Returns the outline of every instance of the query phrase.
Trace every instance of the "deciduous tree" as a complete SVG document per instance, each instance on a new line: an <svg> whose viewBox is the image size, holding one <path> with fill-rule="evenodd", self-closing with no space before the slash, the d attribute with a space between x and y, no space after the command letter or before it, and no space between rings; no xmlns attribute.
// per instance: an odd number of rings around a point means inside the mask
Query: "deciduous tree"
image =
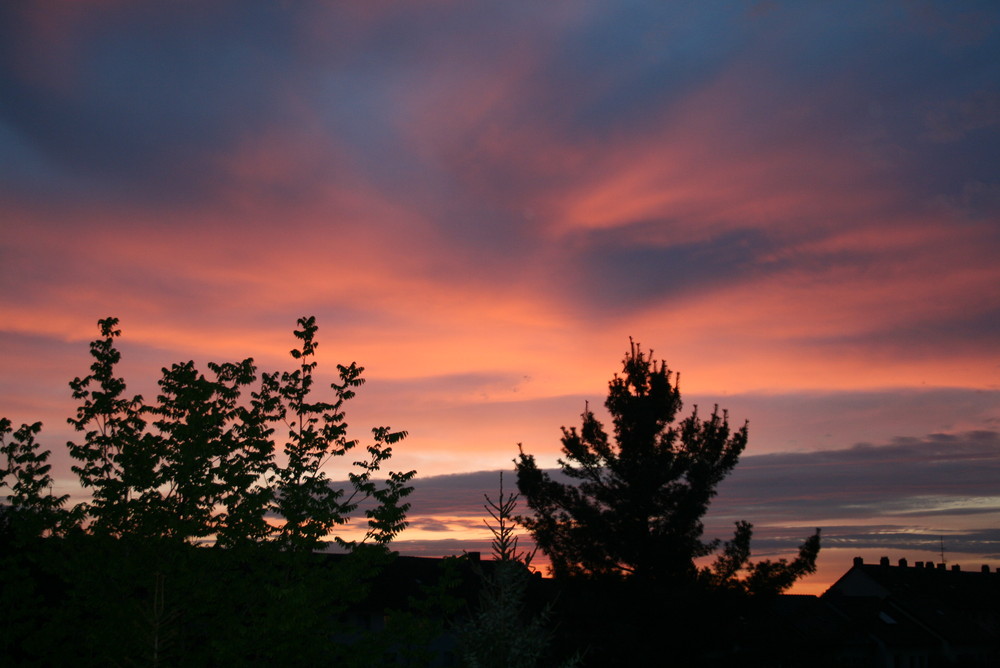
<svg viewBox="0 0 1000 668"><path fill-rule="evenodd" d="M336 527L347 523L363 504L366 528L361 539L332 538L348 549L366 541L384 546L406 526L405 517L414 471L378 473L407 432L377 426L363 456L343 473L347 487L336 487L328 472L329 465L359 445L347 435L344 407L363 383L363 367L338 365L340 383L332 383L333 402L318 400L313 397L317 324L314 317L302 317L294 333L302 345L290 352L301 366L292 372L258 374L252 358L238 363L210 363L207 377L190 361L163 368L155 404L147 404L141 395L127 396L125 380L116 373L121 354L114 342L121 334L116 317L98 321L101 337L89 345L93 361L88 375L70 382L74 398L80 401L75 417L68 420L84 437L67 443L80 483L92 496L73 510L91 532L115 537L164 538L196 542L214 537L220 547L272 541L287 549L309 552L320 548ZM42 424L23 426L9 443L2 439L11 432L9 420L0 421L0 442L7 457L7 472L15 487L12 504L51 514L65 499L37 494L36 486L50 483L47 451L39 453L34 438ZM282 423L287 429L280 459L274 434Z"/></svg>
<svg viewBox="0 0 1000 668"><path fill-rule="evenodd" d="M301 342L301 348L291 350L292 357L300 362L300 369L283 374L277 390L283 400L278 412L288 426L288 439L284 447L287 463L276 469L274 510L284 521L278 536L278 541L288 548L309 551L319 546L319 541L339 525L346 523L362 501L373 501L373 506L365 510L368 528L361 542L387 543L405 527L405 513L410 504L401 501L413 490L407 484L416 472L390 472L383 484L377 484L373 476L392 455L392 446L407 437L405 431L392 432L387 426L372 429L374 442L366 447L366 455L354 462L355 470L348 473L351 492L332 486L323 466L332 458L344 456L358 445L358 440L347 439L344 404L355 396L355 389L363 384L363 367L338 365L340 383L332 383L334 402L312 401L310 394L314 382L316 318L300 318L295 335ZM341 546L352 547L359 543L334 536Z"/></svg>
<svg viewBox="0 0 1000 668"><path fill-rule="evenodd" d="M19 538L32 538L60 532L68 526L70 518L64 507L69 495L55 495L52 490L54 482L50 474L51 466L47 461L51 453L47 450L41 451L35 436L41 431L42 423L25 424L16 430L12 429L11 422L5 418L0 418L0 452L5 458L4 467L0 473L0 487L6 487L10 490L7 496L8 506L2 509L5 515L4 520L10 530Z"/></svg>
<svg viewBox="0 0 1000 668"><path fill-rule="evenodd" d="M75 418L69 418L68 422L85 435L82 442L68 442L69 454L81 463L72 467L83 487L91 491L91 500L78 508L92 518L90 529L95 532L119 535L142 533L158 525L161 518L149 518L161 505L157 473L158 457L154 442L146 430L145 407L141 395L127 397L125 379L116 376L116 367L122 356L113 343L121 334L117 318L104 318L97 323L103 337L90 343L90 352L94 359L88 375L70 382L73 398L81 401Z"/></svg>
<svg viewBox="0 0 1000 668"><path fill-rule="evenodd" d="M369 664L358 658L359 627L337 622L364 599L371 582L392 557L385 545L404 528L413 472L382 471L405 432L376 426L369 445L348 438L345 405L363 383L362 366L340 366L332 400L317 399L315 318L300 318L295 333L301 345L291 352L300 368L288 373L260 373L250 358L237 363L209 363L204 373L190 360L163 368L154 402L129 394L119 371L118 320L99 320L101 337L92 343L90 373L69 383L79 406L71 422L82 435L68 445L80 483L92 496L67 514L62 507L67 498L53 495L48 451L38 446L39 423L12 430L10 420L0 419L0 487L9 487L8 504L0 508L0 608L10 611L0 634L0 654L12 665L92 665L315 664L329 659L342 665L385 665L377 659L401 647L400 638L385 633L371 648L376 656ZM355 517L363 524L355 539L332 537L352 552L340 559L314 552ZM78 519L83 531L66 531L69 516ZM194 545L213 540L220 549L200 549ZM64 533L58 541L41 538L51 533Z"/></svg>

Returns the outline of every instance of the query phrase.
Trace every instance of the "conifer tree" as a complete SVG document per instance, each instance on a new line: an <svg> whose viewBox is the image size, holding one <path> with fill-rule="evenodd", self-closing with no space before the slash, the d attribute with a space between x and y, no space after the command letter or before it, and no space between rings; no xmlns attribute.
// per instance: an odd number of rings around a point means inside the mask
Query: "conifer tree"
<svg viewBox="0 0 1000 668"><path fill-rule="evenodd" d="M701 572L694 562L715 552L719 541L703 541L703 518L719 483L732 471L747 444L748 424L731 430L727 413L716 406L706 420L701 417L696 406L689 416L676 423L682 405L677 376L633 342L623 361L623 373L612 378L605 404L613 420L613 442L590 408L584 410L581 430L563 427L561 471L571 482L560 483L538 467L533 456L522 451L516 462L519 489L534 514L520 519L550 559L555 576L623 576L642 581L707 581L728 586L748 569L750 525L744 522L713 567ZM794 578L813 570L819 546L818 532L803 547L795 564L762 562L750 570L756 590L780 590L790 585Z"/></svg>
<svg viewBox="0 0 1000 668"><path fill-rule="evenodd" d="M463 664L469 668L500 668L510 666L529 668L542 664L549 652L553 634L549 627L552 614L551 603L539 611L532 611L529 606L528 593L534 577L529 567L535 551L525 552L518 549L517 523L514 514L519 496L515 493L505 493L501 472L499 494L495 500L484 494L486 504L484 508L493 521L483 520L492 535L493 567L488 575L481 573L481 592L479 606L460 629L459 642ZM578 655L558 665L562 668L571 668L579 663Z"/></svg>

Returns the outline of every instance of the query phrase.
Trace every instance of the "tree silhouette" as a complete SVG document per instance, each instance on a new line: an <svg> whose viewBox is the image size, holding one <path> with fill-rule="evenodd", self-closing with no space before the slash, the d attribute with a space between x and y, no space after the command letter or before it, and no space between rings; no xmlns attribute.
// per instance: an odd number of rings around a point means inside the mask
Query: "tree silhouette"
<svg viewBox="0 0 1000 668"><path fill-rule="evenodd" d="M51 453L47 450L41 452L35 437L40 431L42 426L40 422L22 425L19 429L13 430L10 421L0 417L0 452L6 459L0 480L0 487L9 487L7 499L9 505L0 509L4 515L3 521L16 538L29 538L61 532L69 523L69 515L63 507L68 499L68 495L55 496L52 492L53 480L50 474L51 466L47 461Z"/></svg>
<svg viewBox="0 0 1000 668"><path fill-rule="evenodd" d="M504 492L502 471L496 501L485 494L485 509L494 522L483 520L493 537L491 543L494 563L488 575L480 571L481 586L479 606L459 629L459 652L465 665L471 668L485 668L515 666L528 668L539 665L555 665L550 654L554 634L550 627L553 612L551 602L540 609L532 609L529 605L529 591L535 579L529 568L534 552L519 551L515 516L518 494ZM578 655L558 664L563 668L579 665L580 659Z"/></svg>
<svg viewBox="0 0 1000 668"><path fill-rule="evenodd" d="M120 336L117 318L106 318L97 322L102 338L93 341L90 346L91 355L94 359L88 375L70 382L73 398L81 401L75 417L67 420L78 431L84 432L84 442L68 442L69 454L81 463L72 467L84 489L91 489L91 500L78 506L79 513L91 517L91 531L112 535L141 534L161 524L160 517L150 518L162 507L156 471L158 456L154 442L146 432L143 398L138 394L130 398L125 395L126 382L114 373L122 354L114 346L114 339Z"/></svg>
<svg viewBox="0 0 1000 668"><path fill-rule="evenodd" d="M347 487L336 488L326 470L329 463L359 445L347 437L344 405L364 382L363 367L338 365L341 383L332 383L334 402L313 399L317 324L314 317L302 317L294 333L302 345L290 352L301 367L291 372L258 374L252 358L238 363L209 363L210 376L201 373L191 361L163 368L155 404L147 404L141 395L127 396L125 382L115 370L122 357L114 342L121 334L116 317L98 321L101 337L91 343L91 372L70 382L74 398L80 401L75 417L68 420L84 437L67 445L81 484L92 496L69 512L61 511L66 498L40 494L51 482L46 457L34 439L42 424L23 425L8 443L10 420L0 420L0 443L7 458L3 484L12 486L10 513L45 521L34 533L42 535L75 520L92 533L118 538L164 538L193 543L212 538L223 547L272 541L286 549L307 552L320 548L336 527L347 523L364 501L367 529L360 540L333 539L347 549L365 542L385 545L406 526L405 517L414 472L389 472L383 480L375 477L407 432L376 426L365 452L346 473ZM286 426L287 436L279 459L275 435L279 424Z"/></svg>
<svg viewBox="0 0 1000 668"><path fill-rule="evenodd" d="M299 319L294 333L300 344L291 354L301 365L289 373L259 373L251 358L237 363L209 363L204 373L189 361L163 368L154 402L129 393L117 369L122 357L115 344L122 333L115 318L99 320L100 337L90 344L90 373L69 383L79 408L69 421L80 434L67 444L75 472L90 497L69 511L63 508L68 497L53 495L48 451L37 442L40 422L14 430L9 420L0 417L0 483L9 503L0 506L0 607L9 612L0 631L2 665L310 665L332 660L342 665L383 665L355 658L360 629L346 614L365 599L373 580L392 559L386 544L404 528L413 472L381 471L406 432L376 426L369 444L348 439L344 406L364 380L362 366L340 366L331 401L319 399L314 376L317 325L312 317ZM333 536L349 555L321 555L316 550L355 515L364 523L357 540ZM375 648L398 647L399 639L386 632ZM344 460L354 447L366 453ZM329 472L341 461L335 481Z"/></svg>
<svg viewBox="0 0 1000 668"><path fill-rule="evenodd" d="M345 498L345 490L332 487L323 467L331 458L345 455L357 446L358 441L348 439L343 404L355 396L355 389L363 384L363 367L338 365L341 383L330 384L336 395L333 403L312 401L310 395L316 363L313 358L317 346L315 318L311 317L298 320L300 328L293 333L302 343L301 349L292 349L291 356L302 363L299 370L283 375L277 390L284 402L279 405L279 416L288 425L288 440L284 448L287 464L275 469L276 484L274 509L285 520L278 534L278 542L289 548L308 551L319 547L319 541L339 525L345 524L363 499L373 499L376 507L366 510L368 529L363 539L385 544L405 527L405 512L410 506L400 501L413 490L406 483L416 474L390 472L383 486L377 486L371 477L392 454L392 445L406 438L406 431L392 432L387 426L373 429L374 443L366 448L367 456L353 463L358 470L347 474L353 489ZM357 543L334 536L341 546L352 547Z"/></svg>
<svg viewBox="0 0 1000 668"><path fill-rule="evenodd" d="M633 342L623 361L623 373L612 378L605 404L614 423L614 443L589 407L584 410L581 429L563 427L561 472L572 481L563 484L538 468L533 456L522 451L516 461L519 489L535 515L519 518L551 561L554 576L624 576L639 581L701 581L717 586L759 591L781 591L797 577L813 570L819 545L818 533L805 542L796 561L749 563L750 524L738 523L736 534L711 567L699 569L695 560L712 554L720 543L702 540L704 528L702 520L719 483L732 471L747 443L748 423L731 431L727 413L715 407L707 420L700 417L696 406L689 416L675 424L682 403L677 380L664 362L658 362Z"/></svg>

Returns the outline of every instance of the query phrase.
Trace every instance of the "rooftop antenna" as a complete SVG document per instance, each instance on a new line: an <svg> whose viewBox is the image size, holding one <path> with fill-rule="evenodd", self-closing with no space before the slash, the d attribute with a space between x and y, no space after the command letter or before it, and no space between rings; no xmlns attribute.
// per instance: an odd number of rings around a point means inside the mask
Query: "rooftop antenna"
<svg viewBox="0 0 1000 668"><path fill-rule="evenodd" d="M942 564L946 564L944 543L943 542L943 536L939 536L940 545L941 561Z"/></svg>

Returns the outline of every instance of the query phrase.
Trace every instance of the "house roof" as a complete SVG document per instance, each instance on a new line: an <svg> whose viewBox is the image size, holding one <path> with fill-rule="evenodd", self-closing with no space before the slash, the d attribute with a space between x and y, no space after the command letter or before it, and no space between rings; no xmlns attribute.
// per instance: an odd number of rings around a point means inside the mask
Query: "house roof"
<svg viewBox="0 0 1000 668"><path fill-rule="evenodd" d="M870 599L869 607L878 610L879 616L899 622L913 622L944 641L959 645L994 644L1000 639L1000 573L984 570L968 571L940 566L931 562L917 562L911 567L905 559L893 566L885 557L877 564L865 564L860 558L855 560L853 567L824 594L824 598L846 611L852 606L862 605L859 601ZM852 617L859 618L856 609Z"/></svg>

